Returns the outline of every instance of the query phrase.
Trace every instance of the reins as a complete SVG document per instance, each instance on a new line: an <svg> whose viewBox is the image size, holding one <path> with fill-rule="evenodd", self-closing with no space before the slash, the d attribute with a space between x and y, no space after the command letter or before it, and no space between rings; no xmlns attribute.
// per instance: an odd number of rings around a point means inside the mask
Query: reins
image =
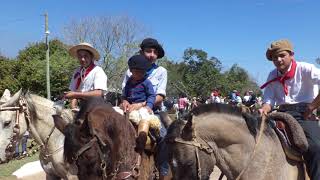
<svg viewBox="0 0 320 180"><path fill-rule="evenodd" d="M197 137L195 137L190 141L183 140L182 138L177 138L177 137L173 139L174 142L183 144L190 145L195 147L195 153L197 164L197 176L199 180L201 180L201 167L199 155L198 150L200 150L204 151L210 155L213 161L214 161L214 159L213 155L218 156L218 155L214 153L219 151L215 143L210 143L203 140L208 146L197 141ZM265 127L266 115L263 115L261 120L260 129L258 136L256 139L256 141L251 155L247 164L241 171L235 180L239 180L243 174L248 168L255 155L257 149L259 144L260 144L262 135ZM222 172L219 178L220 180L223 176L223 173ZM219 158L214 158L217 160L219 160Z"/></svg>
<svg viewBox="0 0 320 180"><path fill-rule="evenodd" d="M266 115L263 114L262 117L261 121L260 128L258 136L256 140L252 154L250 156L249 160L247 164L241 171L237 177L236 180L239 180L243 174L248 168L250 164L250 163L253 159L259 144L260 144L261 139L265 126L266 119Z"/></svg>

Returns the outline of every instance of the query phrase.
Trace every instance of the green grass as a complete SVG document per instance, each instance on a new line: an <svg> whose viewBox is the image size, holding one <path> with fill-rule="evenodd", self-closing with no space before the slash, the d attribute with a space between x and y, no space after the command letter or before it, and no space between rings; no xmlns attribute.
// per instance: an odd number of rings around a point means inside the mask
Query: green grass
<svg viewBox="0 0 320 180"><path fill-rule="evenodd" d="M25 157L19 160L12 160L9 162L4 164L0 164L0 179L4 177L8 177L9 176L15 171L21 167L23 165L29 162L36 161L39 159L39 153L35 153L37 154L34 154L30 157Z"/></svg>

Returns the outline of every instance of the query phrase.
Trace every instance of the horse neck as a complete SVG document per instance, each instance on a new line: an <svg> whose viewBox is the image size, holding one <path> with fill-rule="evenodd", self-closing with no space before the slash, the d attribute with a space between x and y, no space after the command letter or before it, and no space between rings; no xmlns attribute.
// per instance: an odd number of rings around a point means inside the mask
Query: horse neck
<svg viewBox="0 0 320 180"><path fill-rule="evenodd" d="M137 158L137 154L134 149L135 145L135 139L136 133L135 135L135 130L128 120L117 114L115 114L116 118L113 118L114 129L116 129L116 133L117 135L113 141L113 150L116 161L121 161L122 163L120 167L119 168L120 172L122 170L127 170L132 167L133 164L136 163ZM113 162L116 163L118 162Z"/></svg>
<svg viewBox="0 0 320 180"><path fill-rule="evenodd" d="M207 142L216 145L217 149L215 149L215 155L217 163L216 165L221 169L221 171L231 179L235 179L236 175L241 171L244 166L248 161L253 148L255 143L255 139L250 133L244 120L237 116L219 113L213 114L206 118L210 119L210 121L198 121L203 123L196 123L196 136L200 137ZM198 118L204 118L203 116Z"/></svg>
<svg viewBox="0 0 320 180"><path fill-rule="evenodd" d="M218 149L216 153L217 165L226 176L230 179L236 179L240 172L244 170L243 177L250 177L247 179L278 179L281 175L286 174L286 169L290 166L287 162L286 158L282 150L281 144L272 130L265 130L256 146L256 138L250 133L244 120L240 117L229 115L214 115L215 119L211 119L210 124L199 124L197 128L198 130L198 134L203 137L203 131L214 132L209 135L205 136L206 141L212 141L217 145ZM256 136L260 133L259 129ZM267 134L264 132L268 131Z"/></svg>
<svg viewBox="0 0 320 180"><path fill-rule="evenodd" d="M30 132L38 144L43 145L47 139L54 127L54 122L52 116L54 113L53 102L51 101L36 95L27 95L26 97L29 113L29 117L28 127L30 130Z"/></svg>

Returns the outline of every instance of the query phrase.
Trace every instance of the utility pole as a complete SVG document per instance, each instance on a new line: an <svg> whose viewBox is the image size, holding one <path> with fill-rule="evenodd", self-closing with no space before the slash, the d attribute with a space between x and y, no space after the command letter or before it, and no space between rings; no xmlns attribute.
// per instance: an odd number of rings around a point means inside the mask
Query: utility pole
<svg viewBox="0 0 320 180"><path fill-rule="evenodd" d="M48 29L48 13L46 12L44 16L45 16L45 28L46 44L46 76L47 92L47 99L51 100L50 84L50 76L49 59L49 42L48 37L50 33Z"/></svg>

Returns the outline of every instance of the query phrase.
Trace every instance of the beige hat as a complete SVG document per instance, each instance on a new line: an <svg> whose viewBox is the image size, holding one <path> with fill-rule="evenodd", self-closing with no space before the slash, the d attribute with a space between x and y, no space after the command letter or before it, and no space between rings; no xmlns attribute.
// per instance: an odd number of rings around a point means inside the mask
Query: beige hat
<svg viewBox="0 0 320 180"><path fill-rule="evenodd" d="M266 54L267 59L271 61L272 60L272 56L274 53L278 53L282 51L289 51L293 53L293 47L290 41L285 39L280 40L276 41L275 41L271 43L271 46L267 49Z"/></svg>
<svg viewBox="0 0 320 180"><path fill-rule="evenodd" d="M98 60L100 59L100 55L98 51L90 44L85 42L81 43L72 47L69 49L69 53L72 57L77 58L77 52L80 50L86 50L92 53L93 54L93 58L94 60Z"/></svg>

